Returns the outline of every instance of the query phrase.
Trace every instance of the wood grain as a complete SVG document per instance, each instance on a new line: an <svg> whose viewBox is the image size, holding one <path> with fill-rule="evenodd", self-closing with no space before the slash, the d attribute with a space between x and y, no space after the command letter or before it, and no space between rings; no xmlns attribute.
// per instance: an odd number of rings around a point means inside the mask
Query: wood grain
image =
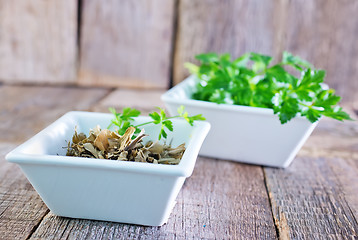
<svg viewBox="0 0 358 240"><path fill-rule="evenodd" d="M80 73L79 83L84 85L99 86L122 86L142 88L167 88L169 85L171 63L172 29L174 18L174 0L142 0L138 1L124 0L120 1L114 0L106 1L105 5L101 0L88 0L83 2L82 24L81 28Z"/></svg>
<svg viewBox="0 0 358 240"><path fill-rule="evenodd" d="M74 83L76 78L77 44L77 1L70 0L56 1L30 0L32 1L14 1L0 0L0 80L9 83L21 82L32 83Z"/></svg>
<svg viewBox="0 0 358 240"><path fill-rule="evenodd" d="M331 119L323 118L288 169L282 169L264 168L265 178L274 215L275 223L281 239L354 239L358 234L358 173L358 123L354 121L339 122ZM349 106L344 106L354 119L356 116Z"/></svg>
<svg viewBox="0 0 358 240"><path fill-rule="evenodd" d="M143 104L143 110L148 112L158 99L159 91L138 91L119 89L115 91L91 88L10 86L2 85L0 91L0 132L4 133L0 136L0 239L166 239L277 239L354 239L358 234L358 154L358 122L347 122L342 123L323 118L289 169L264 168L232 162L199 157L193 175L187 179L177 198L177 203L167 223L161 227L149 227L109 222L64 218L52 215L16 165L8 163L4 160L4 155L17 145L69 110L94 110L106 107L112 102L119 107ZM355 119L354 104L350 104L346 109ZM138 96L144 96L140 101Z"/></svg>
<svg viewBox="0 0 358 240"><path fill-rule="evenodd" d="M93 110L95 111L108 112L108 107L114 107L118 111L122 111L123 108L130 106L140 110L142 115L145 115L153 111L159 110L155 107L160 107L164 108L164 103L160 100L160 96L166 91L164 90L144 90L122 89L117 89L108 95L98 103L94 106Z"/></svg>
<svg viewBox="0 0 358 240"><path fill-rule="evenodd" d="M276 235L266 191L263 180L263 173L260 167L252 166L225 161L203 158L199 158L193 174L185 183L177 198L177 202L167 224L160 227L147 227L108 222L72 219L57 217L50 213L46 216L38 228L31 237L31 239L45 239L49 238L62 239L186 239L275 239Z"/></svg>
<svg viewBox="0 0 358 240"><path fill-rule="evenodd" d="M356 42L356 37L358 33L358 18L349 16L355 16L358 11L358 2L353 0L336 1L334 0L296 1L290 1L284 0L280 3L285 4L284 11L279 13L285 15L283 25L284 29L282 30L285 34L283 38L283 49L287 50L304 58L311 62L318 68L325 69L327 73L326 81L332 87L337 90L337 93L342 96L344 101L358 101L358 81L355 79L358 74L358 45Z"/></svg>
<svg viewBox="0 0 358 240"><path fill-rule="evenodd" d="M206 1L196 0L181 0L179 4L179 12L173 75L175 85L183 80L189 73L182 65L186 62L194 62L194 55L205 52L231 53L234 58L246 52L253 51L275 56L279 49L279 45L275 44L277 36L282 36L275 32L279 30L276 26L281 22L275 18L280 16L276 14L275 1L261 1L257 0L251 1L221 0L210 0Z"/></svg>
<svg viewBox="0 0 358 240"><path fill-rule="evenodd" d="M357 184L358 180L357 167L342 159L316 158L308 157L302 158L295 158L293 163L289 168L284 170L280 169L265 168L265 174L276 225L279 230L279 236L283 238L288 236L293 239L354 239L358 233L357 213L356 208L358 200L356 194L358 189Z"/></svg>
<svg viewBox="0 0 358 240"><path fill-rule="evenodd" d="M109 91L106 89L86 89L62 87L55 88L53 87L41 87L19 86L2 86L0 89L0 132L2 133L0 137L0 142L20 142L30 137L68 111L75 110L87 110L105 96Z"/></svg>
<svg viewBox="0 0 358 240"><path fill-rule="evenodd" d="M316 67L327 71L326 82L337 91L338 95L343 96L343 101L347 102L358 101L358 82L355 78L358 74L358 44L356 44L356 36L358 32L358 18L349 16L355 16L358 10L358 2L353 0L336 1L334 0L296 1L280 0L276 1L214 0L205 1L195 0L181 0L179 6L179 14L175 53L173 78L175 84L183 80L189 73L182 65L187 61L195 63L194 56L200 53L212 51L220 53L229 52L235 57L245 52L254 51L272 55L278 59L284 50L289 51L313 63Z"/></svg>
<svg viewBox="0 0 358 240"><path fill-rule="evenodd" d="M0 132L2 133L0 139L0 239L25 239L30 236L42 219L48 212L47 208L31 185L16 164L5 162L4 155L11 150L20 142L30 137L60 116L66 112L72 110L87 110L94 104L106 95L108 91L104 89L86 89L68 88L34 87L0 86Z"/></svg>
<svg viewBox="0 0 358 240"><path fill-rule="evenodd" d="M39 224L43 217L48 211L47 207L45 205L17 166L14 165L5 161L5 154L12 150L15 146L14 144L6 143L0 143L0 239L26 239L32 232L35 227Z"/></svg>
<svg viewBox="0 0 358 240"><path fill-rule="evenodd" d="M358 123L355 121L349 121L341 122L331 119L323 118L320 122L299 153L300 156L323 157L332 157L348 159L354 159L358 160ZM354 118L355 118L355 115L350 115Z"/></svg>

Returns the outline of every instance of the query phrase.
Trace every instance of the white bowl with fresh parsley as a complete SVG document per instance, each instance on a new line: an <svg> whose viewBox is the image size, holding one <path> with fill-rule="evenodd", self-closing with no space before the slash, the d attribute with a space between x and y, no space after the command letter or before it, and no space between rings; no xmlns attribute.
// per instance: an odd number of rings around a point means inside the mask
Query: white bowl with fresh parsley
<svg viewBox="0 0 358 240"><path fill-rule="evenodd" d="M282 167L288 167L297 153L309 136L322 116L326 116L339 120L350 120L350 116L337 105L340 99L323 81L326 73L322 70L316 70L307 62L289 53L283 52L282 61L276 64L271 64L271 57L249 52L231 62L230 55L226 54L219 56L214 53L202 54L195 57L201 62L200 67L190 63L185 64L193 75L163 94L162 99L172 115L178 106L183 105L190 114L202 113L211 124L212 128L202 147L200 154L205 156L267 166Z"/></svg>

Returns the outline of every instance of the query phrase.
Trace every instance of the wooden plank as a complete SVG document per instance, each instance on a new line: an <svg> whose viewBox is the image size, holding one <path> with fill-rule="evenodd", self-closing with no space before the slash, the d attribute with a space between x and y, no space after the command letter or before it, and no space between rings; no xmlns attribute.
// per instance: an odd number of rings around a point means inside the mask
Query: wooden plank
<svg viewBox="0 0 358 240"><path fill-rule="evenodd" d="M251 1L223 0L210 0L206 1L196 0L181 0L179 3L179 10L178 25L174 61L174 71L173 76L175 84L179 83L188 75L188 71L182 66L186 62L194 62L194 55L205 52L231 53L234 58L246 52L253 51L276 56L278 51L280 50L277 37L282 35L277 33L281 22L277 13L279 10L274 1L261 1L257 0Z"/></svg>
<svg viewBox="0 0 358 240"><path fill-rule="evenodd" d="M263 173L261 167L237 163L235 162L205 158L200 158L196 166L194 174L182 192L182 199L183 203L181 207L187 214L183 218L183 229L192 229L187 232L184 238L195 239L195 238L206 239L275 239L276 235L272 220L272 214L267 197L267 193L263 179ZM193 230L194 226L199 230Z"/></svg>
<svg viewBox="0 0 358 240"><path fill-rule="evenodd" d="M0 89L0 121L1 123L0 130L2 134L0 138L0 239L25 239L30 236L42 219L48 212L47 208L31 185L26 179L17 165L6 162L3 156L8 152L15 147L16 143L25 140L66 112L70 110L86 110L106 95L109 91L105 89L52 88L50 87L28 87L2 86Z"/></svg>
<svg viewBox="0 0 358 240"><path fill-rule="evenodd" d="M77 1L70 0L58 1L44 1L40 0L22 1L14 1L0 0L0 80L11 83L20 82L43 83L74 83L76 76L77 44Z"/></svg>
<svg viewBox="0 0 358 240"><path fill-rule="evenodd" d="M339 122L331 119L323 118L318 125L290 167L286 170L281 170L265 168L265 173L276 225L279 230L280 237L325 239L330 238L343 238L348 239L357 236L358 225L357 221L358 217L358 146L358 123L354 121ZM353 118L357 118L357 114L351 109L352 105L345 105L345 109Z"/></svg>
<svg viewBox="0 0 358 240"><path fill-rule="evenodd" d="M320 158L319 157L341 158L348 159L354 159L358 160L358 125L357 121L358 117L358 113L354 109L354 105L353 103L342 105L345 111L350 114L351 118L356 119L355 121L346 121L342 122L332 119L324 117L321 119L316 128L303 147L299 153L299 156Z"/></svg>
<svg viewBox="0 0 358 240"><path fill-rule="evenodd" d="M301 157L295 159L292 165L286 170L281 169L265 168L266 181L269 192L274 217L277 228L279 232L279 237L285 239L289 238L296 239L353 239L358 235L357 210L357 204L358 200L357 195L358 170L357 166L343 159Z"/></svg>
<svg viewBox="0 0 358 240"><path fill-rule="evenodd" d="M358 183L358 123L347 121L343 123L323 118L290 167L286 170L281 169L265 168L265 175L276 225L280 238L305 239L352 239L358 235Z"/></svg>
<svg viewBox="0 0 358 240"><path fill-rule="evenodd" d="M317 0L315 1L280 1L285 3L285 11L280 12L285 14L284 28L285 38L283 42L283 48L308 60L314 64L317 68L325 69L327 72L326 82L332 87L336 89L338 94L343 96L343 101L358 101L358 81L355 79L358 74L358 45L356 42L356 35L358 28L358 18L350 16L356 16L358 9L358 2L353 0L340 1L332 0Z"/></svg>
<svg viewBox="0 0 358 240"><path fill-rule="evenodd" d="M265 187L263 180L263 173L261 168L227 161L202 158L199 158L193 174L185 183L177 198L177 202L167 224L160 227L147 227L108 222L72 219L57 217L50 213L46 216L30 239L45 239L49 238L62 239L175 239L276 239L276 234Z"/></svg>
<svg viewBox="0 0 358 240"><path fill-rule="evenodd" d="M174 0L144 0L138 1L124 0L120 1L114 0L106 1L105 5L101 0L89 0L83 2L83 15L81 30L80 71L79 83L83 85L100 86L121 86L143 88L167 88L169 85L171 62L172 28L174 19Z"/></svg>
<svg viewBox="0 0 358 240"><path fill-rule="evenodd" d="M94 106L93 110L95 111L108 112L108 107L114 107L117 111L121 111L124 107L133 107L141 111L142 115L148 114L148 113L159 110L155 107L160 107L164 108L164 103L160 100L160 96L166 91L164 90L144 90L122 89L118 89L112 92L97 104Z"/></svg>
<svg viewBox="0 0 358 240"><path fill-rule="evenodd" d="M50 87L13 86L2 86L0 89L0 133L1 131L0 142L18 142L22 141L38 132L47 125L68 111L75 110L88 110L109 92L107 89L88 89L61 87L56 88Z"/></svg>
<svg viewBox="0 0 358 240"><path fill-rule="evenodd" d="M37 194L19 168L13 164L6 162L4 156L16 146L14 144L6 143L0 143L0 239L26 239L31 234L33 230L40 222L45 214L48 213L48 209Z"/></svg>
<svg viewBox="0 0 358 240"><path fill-rule="evenodd" d="M179 17L174 62L174 71L173 76L175 84L183 80L189 74L183 65L186 61L194 62L194 56L199 53L211 51L220 53L228 52L235 56L248 51L260 52L278 57L282 51L287 50L302 57L313 63L316 67L327 70L327 84L336 89L338 94L343 96L343 101L358 101L358 82L355 77L358 73L358 47L354 33L358 30L358 18L352 18L348 16L355 16L358 9L358 1L348 0L340 2L334 0L300 1L258 1L212 0L208 1L190 0L181 0L179 6Z"/></svg>

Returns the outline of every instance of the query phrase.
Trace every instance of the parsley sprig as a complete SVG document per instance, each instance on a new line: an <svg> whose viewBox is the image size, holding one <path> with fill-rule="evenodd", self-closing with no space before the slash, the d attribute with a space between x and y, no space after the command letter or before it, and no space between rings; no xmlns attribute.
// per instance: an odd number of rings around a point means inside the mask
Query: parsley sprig
<svg viewBox="0 0 358 240"><path fill-rule="evenodd" d="M154 120L137 125L133 125L134 118L139 116L141 113L138 109L128 107L123 109L122 113L118 113L114 108L109 108L109 112L113 113L114 117L111 121L111 123L108 128L114 125L118 127L117 133L123 136L128 127L132 127L136 128L135 133L140 133L140 127L145 125L152 124L161 125L161 127L158 138L160 140L162 137L166 139L167 138L167 134L166 130L173 131L173 124L171 119L178 118L182 118L186 120L192 127L194 122L194 121L201 120L205 120L205 118L200 114L192 116L189 116L187 111L185 111L184 106L180 106L177 111L178 115L170 117L167 117L164 108L157 107L159 111L150 113L149 116Z"/></svg>
<svg viewBox="0 0 358 240"><path fill-rule="evenodd" d="M309 121L314 122L318 120L322 115L339 120L352 120L348 114L343 109L337 105L341 98L335 94L335 90L329 88L324 82L325 70L316 70L311 64L304 60L285 51L282 56L282 61L271 66L272 57L254 53L247 53L232 61L229 54L218 55L215 53L210 53L197 55L196 58L201 62L200 66L189 63L185 64L189 71L200 79L197 89L192 96L194 99L219 103L231 104L267 108L271 108L278 116L282 125L298 115L305 116Z"/></svg>

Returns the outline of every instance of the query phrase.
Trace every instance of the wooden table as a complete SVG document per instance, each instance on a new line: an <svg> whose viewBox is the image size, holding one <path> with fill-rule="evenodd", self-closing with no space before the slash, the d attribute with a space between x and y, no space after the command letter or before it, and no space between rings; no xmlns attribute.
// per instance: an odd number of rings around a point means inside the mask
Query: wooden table
<svg viewBox="0 0 358 240"><path fill-rule="evenodd" d="M58 217L51 213L16 164L7 163L4 158L5 154L62 115L69 110L107 111L108 106L120 108L124 106L132 106L140 108L144 113L151 111L155 105L163 106L159 99L161 91L141 91L95 88L15 86L1 85L0 91L0 239L167 239L320 239L358 239L358 122L340 122L324 119L319 124L290 167L283 169L256 166L221 160L199 157L193 175L187 179L177 198L177 203L170 216L168 223L160 227L146 227L119 223L74 219ZM347 104L347 110L357 119L357 108L354 113L354 104Z"/></svg>

